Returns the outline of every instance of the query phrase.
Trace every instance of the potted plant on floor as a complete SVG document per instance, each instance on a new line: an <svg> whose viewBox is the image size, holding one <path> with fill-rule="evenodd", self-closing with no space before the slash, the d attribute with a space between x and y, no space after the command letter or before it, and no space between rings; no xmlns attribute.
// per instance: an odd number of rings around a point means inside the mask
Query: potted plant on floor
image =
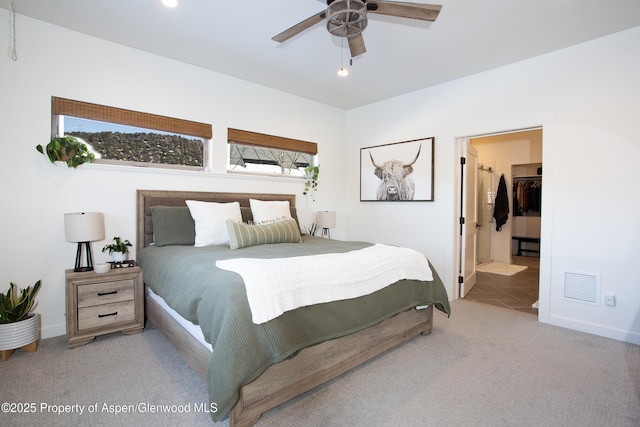
<svg viewBox="0 0 640 427"><path fill-rule="evenodd" d="M122 262L127 259L128 247L131 247L133 245L127 240L123 240L119 237L113 237L113 243L104 246L102 250L103 253L106 252L111 256L114 262Z"/></svg>
<svg viewBox="0 0 640 427"><path fill-rule="evenodd" d="M9 289L6 293L0 293L0 350L3 361L7 361L14 349L23 348L30 352L37 351L39 318L39 314L31 312L37 304L35 297L40 290L41 282L40 280L33 285L21 290L15 283L11 282Z"/></svg>
<svg viewBox="0 0 640 427"><path fill-rule="evenodd" d="M48 156L49 159L54 165L56 161L62 161L67 163L68 167L76 168L83 163L92 162L95 160L95 154L89 151L88 146L73 136L55 137L44 147L40 144L36 146L37 151Z"/></svg>

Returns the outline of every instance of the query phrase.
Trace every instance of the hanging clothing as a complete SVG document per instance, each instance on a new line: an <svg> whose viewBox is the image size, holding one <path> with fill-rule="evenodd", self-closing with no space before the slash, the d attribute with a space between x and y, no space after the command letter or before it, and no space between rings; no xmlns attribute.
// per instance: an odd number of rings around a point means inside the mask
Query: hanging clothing
<svg viewBox="0 0 640 427"><path fill-rule="evenodd" d="M493 216L496 221L496 231L500 232L503 225L507 222L510 210L509 211L509 206L508 193L505 179L502 173L499 183L496 197L494 205L494 209Z"/></svg>
<svg viewBox="0 0 640 427"><path fill-rule="evenodd" d="M525 180L519 179L513 183L513 216L534 215L539 214L541 207L541 195L542 187L539 179L527 179Z"/></svg>

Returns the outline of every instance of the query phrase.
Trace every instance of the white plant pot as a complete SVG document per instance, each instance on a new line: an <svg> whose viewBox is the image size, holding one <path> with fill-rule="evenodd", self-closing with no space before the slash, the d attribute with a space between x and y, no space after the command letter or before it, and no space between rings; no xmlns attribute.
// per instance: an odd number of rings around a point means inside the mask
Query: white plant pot
<svg viewBox="0 0 640 427"><path fill-rule="evenodd" d="M39 314L33 313L30 317L19 322L4 324L0 324L0 351L18 349L35 341L38 337Z"/></svg>
<svg viewBox="0 0 640 427"><path fill-rule="evenodd" d="M114 262L121 262L125 261L127 257L127 253L117 252L113 252L112 251L111 256Z"/></svg>

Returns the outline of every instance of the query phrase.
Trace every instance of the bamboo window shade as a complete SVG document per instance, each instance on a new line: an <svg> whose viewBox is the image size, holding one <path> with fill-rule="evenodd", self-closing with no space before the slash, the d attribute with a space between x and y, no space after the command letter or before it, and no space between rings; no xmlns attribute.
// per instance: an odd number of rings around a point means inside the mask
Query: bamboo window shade
<svg viewBox="0 0 640 427"><path fill-rule="evenodd" d="M212 139L212 125L208 124L163 116L95 104L62 98L52 97L52 114L57 115L63 115L124 125L132 126L198 137L208 139Z"/></svg>
<svg viewBox="0 0 640 427"><path fill-rule="evenodd" d="M317 154L317 144L310 142L288 138L253 132L228 128L228 143L236 143L261 147L279 149L315 155Z"/></svg>

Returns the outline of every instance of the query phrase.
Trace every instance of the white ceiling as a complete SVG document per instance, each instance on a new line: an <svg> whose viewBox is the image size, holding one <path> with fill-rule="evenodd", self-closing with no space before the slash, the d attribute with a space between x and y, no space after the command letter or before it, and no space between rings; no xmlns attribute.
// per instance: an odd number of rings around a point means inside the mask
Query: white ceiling
<svg viewBox="0 0 640 427"><path fill-rule="evenodd" d="M434 23L369 14L369 24L363 34L368 51L354 60L348 78L337 76L342 54L339 38L332 37L322 23L279 45L270 38L327 7L320 0L179 0L178 8L168 9L158 0L14 0L15 12L117 43L233 76L333 106L349 109L533 57L640 25L640 0L441 0L442 11ZM18 17L16 24L17 50L19 56L20 22ZM2 0L1 8L9 9L9 0ZM429 0L414 0L425 4Z"/></svg>

